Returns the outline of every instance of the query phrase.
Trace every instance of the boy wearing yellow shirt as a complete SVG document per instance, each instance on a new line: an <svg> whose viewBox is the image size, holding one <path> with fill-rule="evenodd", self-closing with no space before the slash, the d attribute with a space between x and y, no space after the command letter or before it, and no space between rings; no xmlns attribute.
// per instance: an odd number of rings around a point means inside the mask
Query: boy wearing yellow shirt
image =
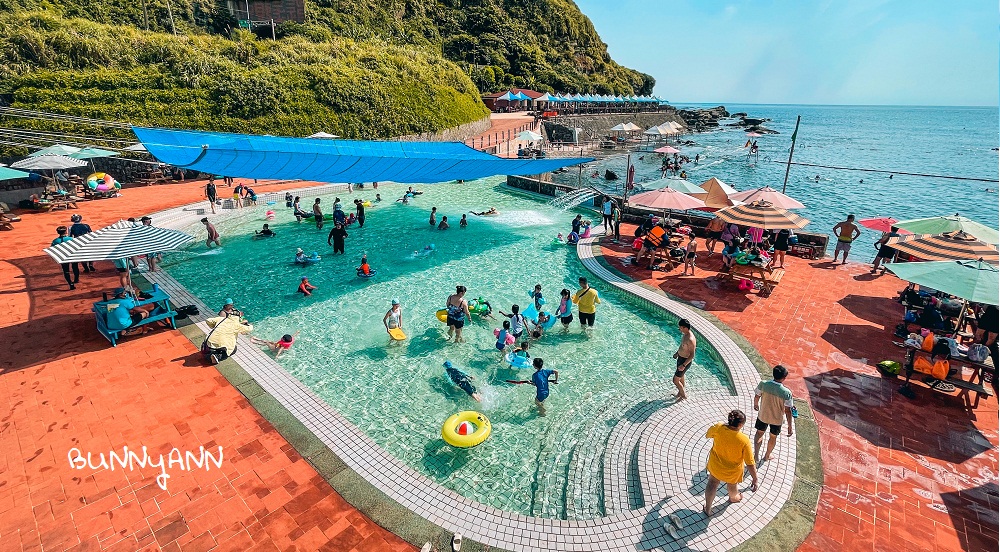
<svg viewBox="0 0 1000 552"><path fill-rule="evenodd" d="M590 287L585 277L579 277L580 289L573 295L572 302L578 305L578 312L581 326L594 327L596 311L596 304L601 303L597 290Z"/></svg>

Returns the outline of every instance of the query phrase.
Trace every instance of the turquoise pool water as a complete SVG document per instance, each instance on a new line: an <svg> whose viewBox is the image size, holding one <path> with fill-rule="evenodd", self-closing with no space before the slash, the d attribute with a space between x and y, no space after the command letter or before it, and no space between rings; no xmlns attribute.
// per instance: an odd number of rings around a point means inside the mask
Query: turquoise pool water
<svg viewBox="0 0 1000 552"><path fill-rule="evenodd" d="M590 517L601 513L602 457L609 434L630 407L657 394L669 392L678 337L675 320L595 282L603 297L595 327L588 335L576 323L564 332L559 325L530 347L532 353L560 372L560 384L553 386L544 418L534 409L532 386L506 384L505 379L529 379L531 370L518 371L498 362L492 330L501 323L477 318L465 328L466 344L446 343L446 327L433 316L458 283L469 287L469 297L481 296L507 312L512 303L528 306L527 291L539 282L552 307L562 287L575 291L578 276L589 276L572 248L550 244L557 232L567 233L573 213L554 210L541 201L504 190L501 178L480 181L422 186L426 193L405 206L391 200L401 195L404 186L380 186L379 193L388 200L369 210L365 228L350 227L345 256L334 256L325 241L330 226L318 231L312 222L297 223L283 204L253 208L218 225L224 248L208 252L202 241L167 257L163 266L186 287L213 306L232 296L255 326L254 335L273 340L285 333L301 332L295 346L278 362L395 456L445 486L475 500L510 511L556 518ZM441 424L450 414L469 409L483 411L493 422L493 436L479 447L463 450L450 447L440 439ZM729 392L728 372L704 341L687 379L692 392ZM401 299L408 342L390 343L381 321L393 297ZM446 360L475 377L485 402L479 405L448 380L441 365ZM275 238L257 241L248 237L263 224L267 208L276 209ZM291 264L297 246L325 257L316 265L301 267ZM500 217L471 217L468 229L457 226L462 212L497 207ZM379 275L369 281L357 277L354 271L364 251ZM449 218L453 228L441 232L427 224L432 205ZM294 293L302 274L319 288L308 298ZM373 199L376 191L337 194L349 204L354 198ZM436 246L430 255L413 257L429 243ZM322 196L327 211L333 206L333 196ZM303 204L311 204L314 196L303 196ZM203 237L203 228L189 230Z"/></svg>

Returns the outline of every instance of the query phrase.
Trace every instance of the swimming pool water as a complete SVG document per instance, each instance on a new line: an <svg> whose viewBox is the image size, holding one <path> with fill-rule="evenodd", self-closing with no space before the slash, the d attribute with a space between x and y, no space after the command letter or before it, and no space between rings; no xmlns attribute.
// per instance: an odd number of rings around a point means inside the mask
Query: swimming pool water
<svg viewBox="0 0 1000 552"><path fill-rule="evenodd" d="M528 290L539 282L551 308L557 307L559 289L575 291L578 276L590 276L570 247L551 244L557 232L567 233L574 213L554 210L541 201L505 190L500 178L473 182L427 185L410 206L392 202L405 187L385 184L377 190L387 200L368 210L365 228L349 227L345 256L334 256L325 241L331 224L318 231L312 222L297 223L283 204L256 207L218 224L224 247L209 252L201 241L166 258L163 266L187 288L213 306L231 296L255 326L254 335L267 339L299 331L297 343L277 361L394 456L441 484L477 501L510 511L556 518L600 515L601 457L610 432L630 407L657 394L670 392L678 335L675 318L656 311L589 278L602 295L595 328L588 334L575 322L567 332L559 325L531 345L531 353L561 373L541 417L533 405L534 387L504 381L530 379L531 369L516 370L499 362L492 330L502 323L475 318L465 329L466 344L446 343L446 327L433 316L459 284L469 287L468 298L481 297L507 312L512 304L529 305ZM442 442L439 429L447 417L461 410L481 410L492 420L493 434L482 446L457 450ZM686 378L691 392L729 392L728 372L704 341ZM393 298L401 299L407 342L390 343L381 321ZM479 405L449 381L441 366L446 359L473 377L485 400ZM254 241L249 236L263 224L266 209L276 209L275 238ZM292 263L296 247L324 256L320 263L303 268ZM502 214L493 218L469 216L469 228L459 228L461 213L494 207ZM364 251L378 275L370 280L359 279L354 272ZM437 230L427 223L432 205L453 224L450 230ZM318 287L310 298L294 293L302 274ZM349 205L354 198L374 199L374 189L338 194ZM435 244L433 254L413 256L428 244ZM332 210L333 196L321 196L326 211ZM303 196L303 205L311 204L314 196ZM202 237L202 227L188 230Z"/></svg>

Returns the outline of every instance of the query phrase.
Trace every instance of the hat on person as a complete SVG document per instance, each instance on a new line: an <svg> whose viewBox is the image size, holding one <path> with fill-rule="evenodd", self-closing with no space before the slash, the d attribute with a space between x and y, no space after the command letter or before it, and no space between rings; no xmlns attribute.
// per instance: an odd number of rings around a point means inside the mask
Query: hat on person
<svg viewBox="0 0 1000 552"><path fill-rule="evenodd" d="M82 216L78 214L75 214L71 216L71 221L75 223L82 221Z"/></svg>
<svg viewBox="0 0 1000 552"><path fill-rule="evenodd" d="M302 276L301 279L302 281L306 281L308 277L306 276Z"/></svg>
<svg viewBox="0 0 1000 552"><path fill-rule="evenodd" d="M224 302L227 306L228 305L234 304L234 300L231 298L226 298Z"/></svg>
<svg viewBox="0 0 1000 552"><path fill-rule="evenodd" d="M399 299L398 299L395 298L391 300L391 304L394 305L399 305L400 303Z"/></svg>
<svg viewBox="0 0 1000 552"><path fill-rule="evenodd" d="M148 216L145 216L141 217L140 221L151 221L151 218Z"/></svg>
<svg viewBox="0 0 1000 552"><path fill-rule="evenodd" d="M452 363L450 360L446 360L443 364L444 367L447 368L452 368Z"/></svg>
<svg viewBox="0 0 1000 552"><path fill-rule="evenodd" d="M304 253L303 252L302 248L297 248L296 254L300 253Z"/></svg>

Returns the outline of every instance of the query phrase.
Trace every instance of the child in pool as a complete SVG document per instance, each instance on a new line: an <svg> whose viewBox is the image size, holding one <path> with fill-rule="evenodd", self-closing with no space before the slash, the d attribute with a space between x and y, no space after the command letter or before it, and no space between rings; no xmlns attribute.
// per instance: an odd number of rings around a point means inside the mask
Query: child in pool
<svg viewBox="0 0 1000 552"><path fill-rule="evenodd" d="M575 232L570 232L568 235L566 240L567 244L577 244L580 238L579 234Z"/></svg>
<svg viewBox="0 0 1000 552"><path fill-rule="evenodd" d="M295 258L295 262L301 264L307 264L307 257L302 249L298 248L296 252Z"/></svg>
<svg viewBox="0 0 1000 552"><path fill-rule="evenodd" d="M277 341L269 341L261 339L255 337L251 337L251 343L257 345L265 345L270 348L271 351L275 353L275 358L279 357L283 352L291 348L291 347L299 333L298 331L294 334L284 334L281 339Z"/></svg>
<svg viewBox="0 0 1000 552"><path fill-rule="evenodd" d="M530 295L533 300L536 311L541 312L542 307L544 303L544 299L542 295L542 288L541 284L536 284L533 289L530 293Z"/></svg>
<svg viewBox="0 0 1000 552"><path fill-rule="evenodd" d="M510 330L511 328L511 323L507 319L503 323L503 328L497 330L497 340L495 344L496 349L499 350L501 363L504 359L507 346L508 337L511 336Z"/></svg>
<svg viewBox="0 0 1000 552"><path fill-rule="evenodd" d="M562 289L560 293L560 304L553 316L558 317L565 328L568 328L573 319L571 293L568 289Z"/></svg>
<svg viewBox="0 0 1000 552"><path fill-rule="evenodd" d="M269 224L264 223L261 231L255 231L255 235L258 235L264 237L273 237L277 234L271 230L270 231Z"/></svg>
<svg viewBox="0 0 1000 552"><path fill-rule="evenodd" d="M464 228L468 226L467 215L463 214L461 219L460 222L460 228Z"/></svg>
<svg viewBox="0 0 1000 552"><path fill-rule="evenodd" d="M375 202L381 202L382 200L381 195L377 193L376 195Z"/></svg>
<svg viewBox="0 0 1000 552"><path fill-rule="evenodd" d="M546 313L540 312L538 316L538 321L533 330L531 334L532 338L537 339L541 337L544 333L544 326L550 322L552 315Z"/></svg>
<svg viewBox="0 0 1000 552"><path fill-rule="evenodd" d="M556 239L559 242L564 242L564 238L562 233L561 232L557 234Z"/></svg>
<svg viewBox="0 0 1000 552"><path fill-rule="evenodd" d="M368 263L366 254L364 253L361 261L361 265L357 268L357 272L366 276L370 275L372 271Z"/></svg>
<svg viewBox="0 0 1000 552"><path fill-rule="evenodd" d="M456 385L464 391L477 402L481 402L482 398L477 392L476 387L470 382L475 378L453 367L451 361L445 361L443 365L450 380Z"/></svg>
<svg viewBox="0 0 1000 552"><path fill-rule="evenodd" d="M310 284L307 276L302 276L300 284L297 291L305 296L311 296L311 291L317 289L316 287Z"/></svg>
<svg viewBox="0 0 1000 552"><path fill-rule="evenodd" d="M531 356L528 352L529 346L529 341L522 341L520 346L512 351L512 354L526 358L531 358Z"/></svg>

